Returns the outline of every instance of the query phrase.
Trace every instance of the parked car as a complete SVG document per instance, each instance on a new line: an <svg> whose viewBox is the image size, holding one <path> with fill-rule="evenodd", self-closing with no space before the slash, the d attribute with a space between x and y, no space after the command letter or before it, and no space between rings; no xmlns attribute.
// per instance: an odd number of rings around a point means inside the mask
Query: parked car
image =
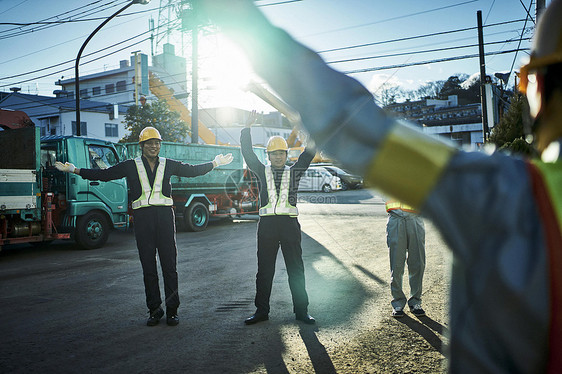
<svg viewBox="0 0 562 374"><path fill-rule="evenodd" d="M340 168L336 166L332 165L324 165L323 168L324 168L333 175L339 177L341 180L342 186L342 190L361 188L363 184L363 178L358 175L351 174Z"/></svg>
<svg viewBox="0 0 562 374"><path fill-rule="evenodd" d="M342 189L342 185L341 180L339 177L333 175L324 168L322 167L309 167L304 173L301 177L298 190L301 191L320 191L328 193L334 191Z"/></svg>

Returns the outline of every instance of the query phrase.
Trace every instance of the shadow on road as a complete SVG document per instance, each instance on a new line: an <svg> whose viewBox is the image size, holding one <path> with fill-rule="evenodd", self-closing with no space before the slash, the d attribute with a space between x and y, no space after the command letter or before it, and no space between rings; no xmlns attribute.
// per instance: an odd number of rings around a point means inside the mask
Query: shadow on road
<svg viewBox="0 0 562 374"><path fill-rule="evenodd" d="M318 339L316 332L319 330L312 328L300 327L300 335L304 343L313 366L315 373L334 374L337 372L325 347Z"/></svg>
<svg viewBox="0 0 562 374"><path fill-rule="evenodd" d="M374 274L372 272L360 265L355 264L354 267L361 271L370 278L372 279L380 285L384 285L383 286L387 285L387 282L382 279Z"/></svg>
<svg viewBox="0 0 562 374"><path fill-rule="evenodd" d="M396 320L401 323L405 324L407 326L422 337L436 350L443 355L443 342L440 338L435 332L439 333L442 336L446 328L437 322L426 316L418 317L419 321L410 317L406 315L405 316Z"/></svg>

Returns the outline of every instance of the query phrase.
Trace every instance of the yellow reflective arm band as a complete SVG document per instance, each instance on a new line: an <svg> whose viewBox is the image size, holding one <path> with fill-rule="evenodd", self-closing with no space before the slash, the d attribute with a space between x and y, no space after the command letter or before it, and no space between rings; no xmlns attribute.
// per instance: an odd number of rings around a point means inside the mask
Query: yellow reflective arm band
<svg viewBox="0 0 562 374"><path fill-rule="evenodd" d="M378 153L367 170L366 175L367 182L378 188L383 192L404 202L416 208L421 206L437 182L443 170L457 149L438 139L429 136L407 126L397 125L391 129Z"/></svg>

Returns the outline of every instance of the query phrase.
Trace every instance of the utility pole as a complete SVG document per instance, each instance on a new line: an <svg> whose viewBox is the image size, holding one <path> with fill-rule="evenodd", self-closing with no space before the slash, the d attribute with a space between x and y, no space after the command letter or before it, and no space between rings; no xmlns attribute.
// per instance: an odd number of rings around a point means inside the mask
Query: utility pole
<svg viewBox="0 0 562 374"><path fill-rule="evenodd" d="M198 116L198 43L199 23L199 19L196 4L197 0L191 1L193 25L192 28L192 91L191 96L192 100L191 121L191 143L199 143L198 124L199 123Z"/></svg>
<svg viewBox="0 0 562 374"><path fill-rule="evenodd" d="M535 24L537 24L541 14L544 11L545 7L545 0L536 0L535 22Z"/></svg>
<svg viewBox="0 0 562 374"><path fill-rule="evenodd" d="M480 83L481 105L482 118L483 132L483 142L485 143L488 139L489 130L488 125L488 118L485 86L486 78L484 50L483 34L482 15L482 11L477 11L478 33L479 54L480 66Z"/></svg>

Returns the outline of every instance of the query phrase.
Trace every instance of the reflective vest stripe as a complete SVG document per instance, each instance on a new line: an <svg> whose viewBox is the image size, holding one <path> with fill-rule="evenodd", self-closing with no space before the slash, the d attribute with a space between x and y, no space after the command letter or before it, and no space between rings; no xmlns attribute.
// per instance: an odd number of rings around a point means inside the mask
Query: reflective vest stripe
<svg viewBox="0 0 562 374"><path fill-rule="evenodd" d="M402 203L396 200L390 200L386 202L385 207L387 212L394 210L400 210L413 213L420 213L412 207L408 205Z"/></svg>
<svg viewBox="0 0 562 374"><path fill-rule="evenodd" d="M282 176L281 181L279 195L275 185L275 179L273 175L272 169L269 165L265 167L266 185L268 193L268 204L265 206L259 209L259 215L262 216L281 215L298 216L298 211L296 207L291 205L288 200L290 183L290 167L285 166Z"/></svg>
<svg viewBox="0 0 562 374"><path fill-rule="evenodd" d="M545 231L549 261L550 301L549 357L547 367L547 373L558 373L562 365L562 357L560 353L562 349L562 273L559 269L562 269L562 192L560 188L562 181L562 163L545 163L538 161L528 164L528 168L531 178L534 194Z"/></svg>
<svg viewBox="0 0 562 374"><path fill-rule="evenodd" d="M140 156L134 160L136 165L142 192L139 198L132 202L132 208L136 209L149 206L173 206L173 200L162 193L162 188L166 159L162 157L159 158L159 164L157 167L154 183L152 189L142 160Z"/></svg>
<svg viewBox="0 0 562 374"><path fill-rule="evenodd" d="M393 196L416 208L421 207L429 194L433 189L452 156L457 152L456 148L441 140L424 134L417 130L406 125L396 124L389 132L366 171L365 181L376 187L389 196Z"/></svg>

